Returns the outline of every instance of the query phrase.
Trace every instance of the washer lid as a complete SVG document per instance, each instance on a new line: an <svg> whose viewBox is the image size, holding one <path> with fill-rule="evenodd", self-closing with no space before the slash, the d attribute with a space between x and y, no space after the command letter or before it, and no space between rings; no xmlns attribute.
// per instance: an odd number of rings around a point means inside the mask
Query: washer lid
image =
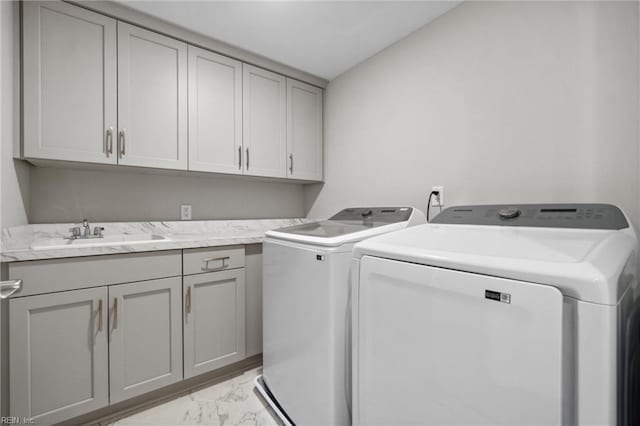
<svg viewBox="0 0 640 426"><path fill-rule="evenodd" d="M366 240L356 245L353 252L356 259L367 255L482 274L548 285L559 288L565 295L589 302L613 305L636 278L636 261L637 241L632 229L616 230L468 225L436 224L431 223Z"/></svg>
<svg viewBox="0 0 640 426"><path fill-rule="evenodd" d="M359 241L372 236L404 228L412 217L414 209L410 207L365 207L361 208L349 208L341 211L327 220L286 227L266 232L266 237L309 244L327 246L337 246L351 242Z"/></svg>

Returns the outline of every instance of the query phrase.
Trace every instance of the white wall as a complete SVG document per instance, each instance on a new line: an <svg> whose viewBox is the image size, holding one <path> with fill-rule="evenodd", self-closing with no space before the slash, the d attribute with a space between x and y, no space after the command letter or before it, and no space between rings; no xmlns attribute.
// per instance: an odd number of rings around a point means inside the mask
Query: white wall
<svg viewBox="0 0 640 426"><path fill-rule="evenodd" d="M0 228L27 223L27 214L29 193L29 166L24 162L13 159L13 147L20 139L19 90L19 46L18 3L13 1L0 1L0 182Z"/></svg>
<svg viewBox="0 0 640 426"><path fill-rule="evenodd" d="M76 221L85 218L95 221L180 220L180 204L193 204L193 219L228 219L304 217L304 197L302 184L268 182L239 177L223 177L212 175L188 175L172 173L146 173L134 172L123 169L108 171L34 167L31 172L30 201L30 223L39 223Z"/></svg>
<svg viewBox="0 0 640 426"><path fill-rule="evenodd" d="M622 206L640 226L640 149L638 89L638 4L609 2L467 2L333 81L327 88L325 110L325 185L303 186L229 178L32 168L11 158L12 141L19 137L18 104L17 26L10 17L18 10L12 2L0 1L1 37L1 206L0 227L31 222L67 221L85 217L95 220L177 219L179 203L194 204L194 218L267 217L308 215L312 217L327 216L349 204L413 204L423 207L431 185L445 185L446 204L508 202L582 201L609 202Z"/></svg>
<svg viewBox="0 0 640 426"><path fill-rule="evenodd" d="M609 202L621 206L640 226L638 99L638 2L466 2L331 82L326 93L325 116L325 184L306 188L306 207L309 217L325 217L348 205L381 204L411 204L424 208L431 186L444 184L446 204L541 202Z"/></svg>

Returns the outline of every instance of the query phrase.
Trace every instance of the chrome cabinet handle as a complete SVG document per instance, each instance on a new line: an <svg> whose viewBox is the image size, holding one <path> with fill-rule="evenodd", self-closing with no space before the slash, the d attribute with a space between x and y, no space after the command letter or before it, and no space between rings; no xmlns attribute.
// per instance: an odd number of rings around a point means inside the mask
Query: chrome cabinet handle
<svg viewBox="0 0 640 426"><path fill-rule="evenodd" d="M116 329L118 326L118 298L116 297L114 297L113 304L113 329Z"/></svg>
<svg viewBox="0 0 640 426"><path fill-rule="evenodd" d="M126 128L125 130L124 128L120 130L119 135L119 142L120 158L124 157L125 153L126 153L125 146L126 132Z"/></svg>
<svg viewBox="0 0 640 426"><path fill-rule="evenodd" d="M248 171L249 168L249 148L246 148L246 167Z"/></svg>
<svg viewBox="0 0 640 426"><path fill-rule="evenodd" d="M225 256L223 257L215 257L203 259L203 264L201 269L204 271L216 271L225 269L229 267L229 265L227 262L230 258L229 256ZM222 265L216 268L209 268L208 266L209 262L213 262L214 261L222 261Z"/></svg>
<svg viewBox="0 0 640 426"><path fill-rule="evenodd" d="M101 332L102 332L103 328L103 301L101 298L98 302L98 331Z"/></svg>
<svg viewBox="0 0 640 426"><path fill-rule="evenodd" d="M240 145L238 148L238 155L239 157L238 162L239 170L243 169L242 168L242 148Z"/></svg>
<svg viewBox="0 0 640 426"><path fill-rule="evenodd" d="M0 281L0 299L4 299L8 298L18 291L22 288L22 279L16 279L18 280Z"/></svg>
<svg viewBox="0 0 640 426"><path fill-rule="evenodd" d="M290 162L290 166L289 168L290 174L293 174L293 154L290 154L289 156Z"/></svg>
<svg viewBox="0 0 640 426"><path fill-rule="evenodd" d="M113 154L113 127L109 127L106 132L106 155L108 159L109 155Z"/></svg>
<svg viewBox="0 0 640 426"><path fill-rule="evenodd" d="M191 312L191 286L188 286L187 288L187 292L185 302L185 309L187 314Z"/></svg>

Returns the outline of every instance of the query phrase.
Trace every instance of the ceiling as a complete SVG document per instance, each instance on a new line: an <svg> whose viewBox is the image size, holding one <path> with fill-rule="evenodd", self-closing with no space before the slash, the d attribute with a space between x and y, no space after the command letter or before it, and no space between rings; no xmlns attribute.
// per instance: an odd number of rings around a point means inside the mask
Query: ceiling
<svg viewBox="0 0 640 426"><path fill-rule="evenodd" d="M461 3L460 1L190 1L157 1L123 0L122 4L161 19L320 77L330 80L436 18Z"/></svg>

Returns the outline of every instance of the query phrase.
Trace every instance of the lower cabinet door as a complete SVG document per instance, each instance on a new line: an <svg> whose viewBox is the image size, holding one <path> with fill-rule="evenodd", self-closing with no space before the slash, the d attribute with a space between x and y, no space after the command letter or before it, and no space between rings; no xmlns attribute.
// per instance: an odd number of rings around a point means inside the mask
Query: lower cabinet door
<svg viewBox="0 0 640 426"><path fill-rule="evenodd" d="M110 400L112 404L182 380L182 342L181 277L162 279L110 286L109 291L109 329L110 337L109 350Z"/></svg>
<svg viewBox="0 0 640 426"><path fill-rule="evenodd" d="M184 277L184 358L185 377L190 377L222 367L245 358L245 269L230 270L193 275Z"/></svg>
<svg viewBox="0 0 640 426"><path fill-rule="evenodd" d="M11 299L9 303L10 317L9 325L10 399L10 415L31 418L37 424L50 424L62 421L108 405L109 399L107 332L107 287L94 288Z"/></svg>

